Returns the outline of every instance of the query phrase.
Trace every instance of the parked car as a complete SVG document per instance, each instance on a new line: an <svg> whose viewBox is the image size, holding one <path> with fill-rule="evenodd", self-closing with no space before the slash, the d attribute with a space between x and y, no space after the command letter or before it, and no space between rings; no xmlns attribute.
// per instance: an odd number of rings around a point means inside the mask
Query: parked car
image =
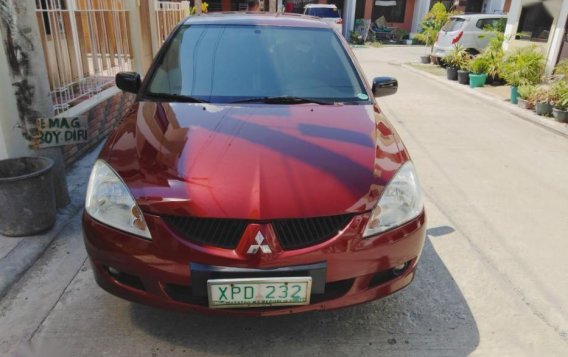
<svg viewBox="0 0 568 357"><path fill-rule="evenodd" d="M457 43L462 45L467 51L473 55L480 53L488 45L489 39L493 36L487 29L503 30L508 18L504 15L476 14L452 16L439 32L436 39L433 49L433 56L441 58L449 54Z"/></svg>
<svg viewBox="0 0 568 357"><path fill-rule="evenodd" d="M337 7L333 4L307 4L304 8L304 14L306 15L318 17L324 21L330 24L331 27L339 33L343 32L342 31L342 27L343 21L341 17Z"/></svg>
<svg viewBox="0 0 568 357"><path fill-rule="evenodd" d="M135 102L109 138L93 168L88 186L83 223L85 243L97 283L109 292L135 302L181 310L254 315L274 315L337 308L378 299L402 289L412 282L425 238L425 218L420 189L413 163L395 130L379 108L375 98L395 93L398 81L389 77L377 77L369 87L346 41L322 21L313 17L276 14L232 14L193 15L178 26L159 52L142 83L138 73L122 72L115 77L118 88L136 95Z"/></svg>

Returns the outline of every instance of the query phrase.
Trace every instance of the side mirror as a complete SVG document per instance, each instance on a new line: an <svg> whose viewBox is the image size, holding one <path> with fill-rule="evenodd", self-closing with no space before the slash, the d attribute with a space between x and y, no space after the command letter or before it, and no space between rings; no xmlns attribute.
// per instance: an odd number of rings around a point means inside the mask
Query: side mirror
<svg viewBox="0 0 568 357"><path fill-rule="evenodd" d="M389 77L377 77L373 79L372 91L375 97L382 97L394 94L397 92L398 86L398 82L395 78Z"/></svg>
<svg viewBox="0 0 568 357"><path fill-rule="evenodd" d="M120 72L116 74L115 80L116 86L123 91L136 94L139 92L141 85L141 78L139 73L135 72Z"/></svg>

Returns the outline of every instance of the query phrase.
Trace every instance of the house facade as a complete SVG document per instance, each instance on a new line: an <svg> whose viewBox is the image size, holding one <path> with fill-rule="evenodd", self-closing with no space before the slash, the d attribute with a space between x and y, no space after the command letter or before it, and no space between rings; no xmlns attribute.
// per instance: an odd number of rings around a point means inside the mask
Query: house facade
<svg viewBox="0 0 568 357"><path fill-rule="evenodd" d="M512 49L516 47L532 45L540 48L547 58L547 72L551 73L555 65L560 61L568 58L568 42L566 36L568 9L568 0L512 0L505 34L506 38L505 45L506 49Z"/></svg>

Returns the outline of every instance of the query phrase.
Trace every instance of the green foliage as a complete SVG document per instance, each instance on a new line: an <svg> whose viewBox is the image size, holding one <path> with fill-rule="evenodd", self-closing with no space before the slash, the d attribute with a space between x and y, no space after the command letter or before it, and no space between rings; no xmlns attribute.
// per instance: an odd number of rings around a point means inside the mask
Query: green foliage
<svg viewBox="0 0 568 357"><path fill-rule="evenodd" d="M534 102L534 96L536 92L536 86L532 85L523 85L518 88L518 93L520 98L524 99L532 103Z"/></svg>
<svg viewBox="0 0 568 357"><path fill-rule="evenodd" d="M472 60L470 66L471 71L475 74L480 74L487 73L489 66L487 60L484 56L480 55L479 55Z"/></svg>
<svg viewBox="0 0 568 357"><path fill-rule="evenodd" d="M504 33L506 27L507 19L505 18L503 18L496 22L496 25L489 24L484 27L484 31L491 32L495 32Z"/></svg>
<svg viewBox="0 0 568 357"><path fill-rule="evenodd" d="M560 76L564 81L568 81L568 59L564 59L557 64L554 70L554 74Z"/></svg>
<svg viewBox="0 0 568 357"><path fill-rule="evenodd" d="M554 103L554 105L557 109L564 110L564 111L568 109L568 82L564 80L560 80L552 85L551 91L552 91L551 99Z"/></svg>
<svg viewBox="0 0 568 357"><path fill-rule="evenodd" d="M534 102L537 103L550 103L554 101L554 92L551 87L552 86L546 85L538 85L533 95Z"/></svg>
<svg viewBox="0 0 568 357"><path fill-rule="evenodd" d="M470 55L462 45L456 44L451 52L447 56L443 57L443 60L446 65L452 68L455 68L463 70L468 69L470 60Z"/></svg>
<svg viewBox="0 0 568 357"><path fill-rule="evenodd" d="M483 58L487 66L486 73L490 76L495 78L500 75L500 73L504 56L504 51L502 47L504 40L504 34L497 32L492 32L492 36L485 50L478 56Z"/></svg>
<svg viewBox="0 0 568 357"><path fill-rule="evenodd" d="M435 42L438 33L448 20L450 16L454 15L454 12L448 12L442 2L437 2L423 18L421 22L421 33L417 34L416 38L428 46L433 46Z"/></svg>
<svg viewBox="0 0 568 357"><path fill-rule="evenodd" d="M519 86L539 83L544 72L545 64L545 59L542 53L534 46L528 46L519 48L506 55L503 61L500 72L500 76L504 78L507 82L509 84L513 86Z"/></svg>

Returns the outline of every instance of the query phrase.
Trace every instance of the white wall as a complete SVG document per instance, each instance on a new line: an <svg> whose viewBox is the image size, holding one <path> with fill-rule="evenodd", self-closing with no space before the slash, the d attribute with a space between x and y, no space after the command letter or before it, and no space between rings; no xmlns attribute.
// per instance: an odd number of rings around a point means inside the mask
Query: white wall
<svg viewBox="0 0 568 357"><path fill-rule="evenodd" d="M10 77L7 60L3 41L0 41L0 78L4 79L0 84L0 160L14 157L25 156L30 153L27 142L24 138L19 127L20 120L13 88L9 79ZM0 34L4 38L3 34Z"/></svg>

